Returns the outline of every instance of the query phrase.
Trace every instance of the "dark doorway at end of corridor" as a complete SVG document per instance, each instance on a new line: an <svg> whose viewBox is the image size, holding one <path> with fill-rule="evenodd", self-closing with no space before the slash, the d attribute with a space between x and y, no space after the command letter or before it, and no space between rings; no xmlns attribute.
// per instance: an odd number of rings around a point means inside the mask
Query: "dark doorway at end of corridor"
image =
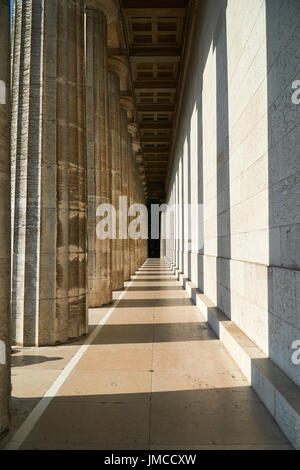
<svg viewBox="0 0 300 470"><path fill-rule="evenodd" d="M151 227L158 221L152 220L151 212L152 205L160 205L160 200L157 198L153 198L148 201L148 235L148 257L151 258L160 258L160 232L161 218L161 214L159 214L159 228L158 226L159 232L159 238L153 238L151 235Z"/></svg>

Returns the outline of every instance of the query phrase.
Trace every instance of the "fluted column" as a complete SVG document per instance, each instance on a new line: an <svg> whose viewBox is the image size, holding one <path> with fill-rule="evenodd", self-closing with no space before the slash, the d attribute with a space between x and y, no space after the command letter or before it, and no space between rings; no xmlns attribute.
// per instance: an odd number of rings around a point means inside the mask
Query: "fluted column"
<svg viewBox="0 0 300 470"><path fill-rule="evenodd" d="M87 333L86 286L86 156L84 140L85 115L84 108L84 23L83 0L47 1L17 0L15 13L14 62L19 60L13 67L14 73L18 73L19 87L13 87L13 123L16 141L16 149L12 148L12 159L16 169L12 175L12 185L15 189L14 206L14 239L12 304L13 312L13 338L16 343L22 345L43 345L66 341Z"/></svg>
<svg viewBox="0 0 300 470"><path fill-rule="evenodd" d="M140 252L142 239L138 237L137 242L137 269L139 269L140 265ZM139 175L138 166L137 167L137 203L140 204L141 204L140 191L140 179ZM136 164L137 166L137 161Z"/></svg>
<svg viewBox="0 0 300 470"><path fill-rule="evenodd" d="M121 109L121 151L122 159L121 157L122 169L122 195L125 199L126 196L126 214L124 214L124 228L129 228L127 223L128 219L129 199L129 171L128 138L128 126L127 109ZM124 281L128 281L130 278L130 269L129 265L130 255L130 243L128 235L126 239L122 240L123 246L123 255L124 277Z"/></svg>
<svg viewBox="0 0 300 470"><path fill-rule="evenodd" d="M13 80L12 135L12 187L14 191L13 210L14 238L12 311L13 315L13 336L16 343L29 345L37 343L38 317L38 276L39 268L37 248L40 238L39 216L40 212L40 195L39 191L40 175L41 122L39 118L42 92L41 64L42 56L41 46L42 24L42 2L24 2L17 0L15 7L15 24Z"/></svg>
<svg viewBox="0 0 300 470"><path fill-rule="evenodd" d="M15 187L15 179L17 148L17 141L16 136L18 125L18 120L19 86L21 49L20 45L22 22L22 1L13 1L12 24L12 29L11 33L12 37L11 46L11 99L12 97L11 106L11 211L12 215L11 220L11 246L13 252L14 228L14 215Z"/></svg>
<svg viewBox="0 0 300 470"><path fill-rule="evenodd" d="M136 152L136 139L135 141L136 134L136 130L135 125L130 125L130 136L129 141L131 145L130 146L129 154L130 158L130 169L129 173L130 189L130 205L136 204L138 202L137 197L137 175ZM137 254L138 246L138 242L137 238L130 238L130 265L131 275L134 275L138 268L138 252ZM131 217L131 222L133 219Z"/></svg>
<svg viewBox="0 0 300 470"><path fill-rule="evenodd" d="M10 87L10 33L9 29L10 19L10 0L0 0L0 42L1 46L0 51L0 434L7 429L9 424L10 380L10 273L10 254L11 250L10 239L10 155L9 149L10 143L10 111L9 107Z"/></svg>
<svg viewBox="0 0 300 470"><path fill-rule="evenodd" d="M96 307L111 302L112 298L111 269L111 238L101 239L97 236L96 229L97 220L96 213L100 204L107 204L111 203L110 186L110 170L108 166L108 92L107 75L108 71L107 64L107 33L106 16L98 9L88 7L86 13L86 29L87 33L86 56L87 84L86 104L87 138L88 180L88 196L89 208L88 231L89 303L89 307Z"/></svg>
<svg viewBox="0 0 300 470"><path fill-rule="evenodd" d="M112 199L112 204L116 211L116 238L112 240L112 290L119 290L123 288L124 277L123 276L123 260L122 241L119 237L119 229L120 225L119 212L119 199L122 194L121 161L121 133L120 110L120 83L118 74L113 69L110 62L110 70L108 74L109 92L109 122L110 136L109 149L111 161L112 185L111 191Z"/></svg>
<svg viewBox="0 0 300 470"><path fill-rule="evenodd" d="M68 0L64 2L57 2L57 17L58 21L57 32L58 45L57 50L57 80L59 85L57 89L57 197L57 257L56 261L57 279L57 302L56 306L58 322L57 335L59 341L64 341L81 335L86 332L86 194L86 157L84 137L85 115L84 86L84 42L83 1Z"/></svg>
<svg viewBox="0 0 300 470"><path fill-rule="evenodd" d="M139 241L139 267L143 264L145 260L144 251L145 244L145 240L144 238L140 238ZM139 203L145 205L144 191L142 183L142 177L143 176L139 175Z"/></svg>
<svg viewBox="0 0 300 470"><path fill-rule="evenodd" d="M141 154L137 154L136 156L136 160L139 173L139 179L138 177L139 184L139 203L145 205L146 207L146 196L145 198L146 190L146 180L145 169L143 161L143 155ZM143 238L142 237L139 241L139 267L144 262L147 257L148 249L148 240Z"/></svg>
<svg viewBox="0 0 300 470"><path fill-rule="evenodd" d="M134 204L138 204L138 175L137 164L135 156L135 152L133 152L133 180ZM134 269L135 273L137 271L139 267L138 254L138 248L139 240L137 237L134 241Z"/></svg>
<svg viewBox="0 0 300 470"><path fill-rule="evenodd" d="M143 247L144 239L142 238L140 239L139 248L139 266L141 266L144 260L143 257ZM143 193L143 189L141 179L140 177L139 188L139 196L140 204L142 204L144 205Z"/></svg>
<svg viewBox="0 0 300 470"><path fill-rule="evenodd" d="M133 191L134 187L133 178L134 180L133 165L133 140L131 132L128 135L128 178L129 188L128 195L129 203L129 207L134 204L134 193ZM135 241L129 236L129 250L130 254L129 261L129 272L131 277L135 272L135 249L134 251ZM131 217L128 222L130 224Z"/></svg>

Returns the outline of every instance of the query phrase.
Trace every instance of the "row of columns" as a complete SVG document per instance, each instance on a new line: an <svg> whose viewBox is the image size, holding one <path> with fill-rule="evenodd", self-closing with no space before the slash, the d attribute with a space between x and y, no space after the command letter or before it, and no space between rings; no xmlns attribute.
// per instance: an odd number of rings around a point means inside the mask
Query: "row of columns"
<svg viewBox="0 0 300 470"><path fill-rule="evenodd" d="M120 57L109 57L107 45L107 18L100 1L68 0L63 2L56 0L16 0L13 15L13 30L11 175L12 195L11 200L13 216L12 225L12 337L15 344L26 346L48 345L65 342L87 333L87 309L109 303L112 299L112 291L122 289L147 256L146 241L122 239L100 239L96 233L97 209L100 204L112 204L117 210L117 235L122 220L118 210L120 196L127 196L129 204L144 201L144 193L135 157L134 137L129 134L128 126L132 120L132 114L121 94L126 84L127 63Z"/></svg>

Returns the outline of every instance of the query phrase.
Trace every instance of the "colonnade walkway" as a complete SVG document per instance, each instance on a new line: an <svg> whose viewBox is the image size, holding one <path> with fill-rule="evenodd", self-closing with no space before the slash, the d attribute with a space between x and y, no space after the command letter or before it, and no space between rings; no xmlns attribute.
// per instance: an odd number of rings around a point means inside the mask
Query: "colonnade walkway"
<svg viewBox="0 0 300 470"><path fill-rule="evenodd" d="M116 294L113 306L91 310L89 345L86 340L52 348L29 348L13 353L13 430L4 443L9 448L32 449L274 449L290 449L287 440L232 359L180 285L165 262L159 259L148 259L125 290Z"/></svg>

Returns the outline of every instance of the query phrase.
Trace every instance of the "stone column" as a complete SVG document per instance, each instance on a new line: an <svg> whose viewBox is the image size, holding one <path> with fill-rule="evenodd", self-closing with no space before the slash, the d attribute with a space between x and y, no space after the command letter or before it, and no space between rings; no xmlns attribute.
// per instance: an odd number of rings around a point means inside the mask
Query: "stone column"
<svg viewBox="0 0 300 470"><path fill-rule="evenodd" d="M138 164L139 162L140 178L140 183L141 199L141 203L147 206L146 196L147 194L147 187L145 169L143 162L143 157L141 154L138 159L138 156L137 159ZM147 258L148 256L148 239L142 239L141 242L141 263L142 265ZM149 227L148 230L149 232Z"/></svg>
<svg viewBox="0 0 300 470"><path fill-rule="evenodd" d="M127 67L126 61L123 57L115 56L109 58L109 105L110 151L112 170L112 204L115 208L117 217L116 224L116 237L112 242L112 290L123 290L124 282L124 241L120 237L120 232L122 221L119 211L119 207L120 197L123 196L123 182L122 175L123 155L122 150L125 144L122 144L122 132L124 134L124 125L121 120L121 111L120 90L127 90L127 85L126 81Z"/></svg>
<svg viewBox="0 0 300 470"><path fill-rule="evenodd" d="M107 204L111 203L108 161L108 90L107 75L108 71L107 60L107 25L105 15L98 9L88 5L86 12L86 29L87 33L86 52L87 89L86 98L87 142L88 178L88 197L89 207L88 232L89 307L97 307L112 302L111 275L111 238L101 239L97 236L96 229L97 222L96 215L97 208L101 204Z"/></svg>
<svg viewBox="0 0 300 470"><path fill-rule="evenodd" d="M129 173L128 136L128 126L127 109L121 109L121 151L122 159L121 157L122 167L122 196L127 198L126 209L126 213L123 220L124 224L124 230L125 226L128 234L128 220L129 198L129 178L128 171ZM124 281L128 281L130 278L129 259L130 261L130 245L129 238L127 235L126 239L122 240L123 248L123 255L124 277Z"/></svg>
<svg viewBox="0 0 300 470"><path fill-rule="evenodd" d="M160 257L165 260L166 254L166 215L163 211L161 214L161 221L160 234L161 238L160 243Z"/></svg>
<svg viewBox="0 0 300 470"><path fill-rule="evenodd" d="M140 145L138 141L137 140L137 128L136 124L132 124L133 136L133 152L132 156L133 160L132 166L133 178L133 198L134 204L135 204L139 203L138 192L138 178L137 155L139 151L140 153ZM139 266L138 251L139 241L140 240L136 238L134 241L134 273L138 270Z"/></svg>
<svg viewBox="0 0 300 470"><path fill-rule="evenodd" d="M17 344L32 345L37 344L38 318L38 285L39 265L38 260L39 254L35 251L40 240L40 228L39 224L40 206L40 171L41 123L39 116L41 112L42 83L41 69L42 53L41 49L43 21L42 14L42 2L24 2L17 0L15 6L13 85L12 118L12 188L14 192L14 198L12 203L14 228L12 298L13 330L13 338Z"/></svg>
<svg viewBox="0 0 300 470"><path fill-rule="evenodd" d="M123 262L122 241L119 237L119 229L120 225L119 212L119 199L122 194L121 161L121 135L120 112L120 84L118 74L110 69L108 74L109 94L109 120L110 136L109 149L111 161L112 187L111 186L112 204L116 212L116 237L112 241L112 290L121 290L123 287Z"/></svg>
<svg viewBox="0 0 300 470"><path fill-rule="evenodd" d="M137 164L135 155L135 151L134 153L133 168L133 175L134 173L133 180L134 201L135 204L139 203L138 198L138 175ZM134 267L135 273L138 269L139 267L138 250L139 240L138 238L134 240Z"/></svg>
<svg viewBox="0 0 300 470"><path fill-rule="evenodd" d="M143 264L147 258L147 251L148 239L143 239L142 242L142 257L141 264ZM146 206L147 206L145 194L145 187L142 181L141 191L142 193L142 203ZM149 228L148 229L149 231Z"/></svg>
<svg viewBox="0 0 300 470"><path fill-rule="evenodd" d="M128 192L129 206L132 206L134 203L134 194L133 190L134 186L133 159L133 139L131 129L129 125L128 144L128 166L129 164L128 174L129 190ZM131 277L135 272L135 257L134 259L135 251L134 249L135 243L133 239L129 237L129 250L130 254L129 261L129 272ZM128 223L133 219L129 218Z"/></svg>
<svg viewBox="0 0 300 470"><path fill-rule="evenodd" d="M131 274L130 264L131 262L131 254L130 252L131 244L128 232L128 226L129 222L128 213L131 201L130 192L130 180L132 143L131 135L129 131L130 125L133 119L133 108L134 106L132 96L129 94L121 97L121 124L122 146L122 180L123 196L126 196L127 200L127 213L124 222L124 229L126 225L127 237L123 242L124 256L124 281L130 280Z"/></svg>
<svg viewBox="0 0 300 470"><path fill-rule="evenodd" d="M178 243L178 267L180 272L184 274L184 265L183 261L184 255L184 247L183 243L184 237L184 229L183 206L183 170L182 153L179 158L178 167L178 238L179 236Z"/></svg>
<svg viewBox="0 0 300 470"><path fill-rule="evenodd" d="M145 194L146 179L145 170L143 162L143 158L142 154L137 154L136 157L137 166L138 170L138 200L139 204L141 204L146 205ZM146 258L145 249L145 242L147 242L147 240L140 238L138 241L138 264L139 268L142 265Z"/></svg>
<svg viewBox="0 0 300 470"><path fill-rule="evenodd" d="M177 269L179 269L179 243L180 235L179 214L179 174L178 161L177 163L176 169L175 198L176 209L175 212L175 247L176 251L175 258L175 264Z"/></svg>
<svg viewBox="0 0 300 470"><path fill-rule="evenodd" d="M143 262L143 252L142 254L143 246L143 240L141 237L139 240L139 268ZM141 177L139 174L139 200L140 204L144 204L143 198L142 195L142 188Z"/></svg>
<svg viewBox="0 0 300 470"><path fill-rule="evenodd" d="M13 72L18 75L19 87L13 87L13 126L16 144L12 149L12 162L15 167L12 177L12 185L15 191L14 204L14 240L12 301L13 327L13 338L16 344L27 346L53 344L75 338L87 332L86 287L86 158L84 140L85 115L84 106L84 24L83 1L68 0L64 2L57 1L25 1L17 0L15 13L14 60Z"/></svg>
<svg viewBox="0 0 300 470"><path fill-rule="evenodd" d="M1 46L0 53L0 204L0 315L0 434L8 428L9 422L10 382L10 254L11 250L10 239L10 155L9 151L10 141L10 111L9 107L10 87L10 33L9 29L10 21L10 0L0 0L0 42Z"/></svg>
<svg viewBox="0 0 300 470"><path fill-rule="evenodd" d="M16 154L17 156L17 140L15 137L17 132L18 114L19 88L20 64L21 47L20 46L22 22L22 1L13 1L12 24L11 59L11 95L12 99L11 106L11 215L12 213L11 222L11 246L13 252L14 218L13 216L14 212L15 188Z"/></svg>

